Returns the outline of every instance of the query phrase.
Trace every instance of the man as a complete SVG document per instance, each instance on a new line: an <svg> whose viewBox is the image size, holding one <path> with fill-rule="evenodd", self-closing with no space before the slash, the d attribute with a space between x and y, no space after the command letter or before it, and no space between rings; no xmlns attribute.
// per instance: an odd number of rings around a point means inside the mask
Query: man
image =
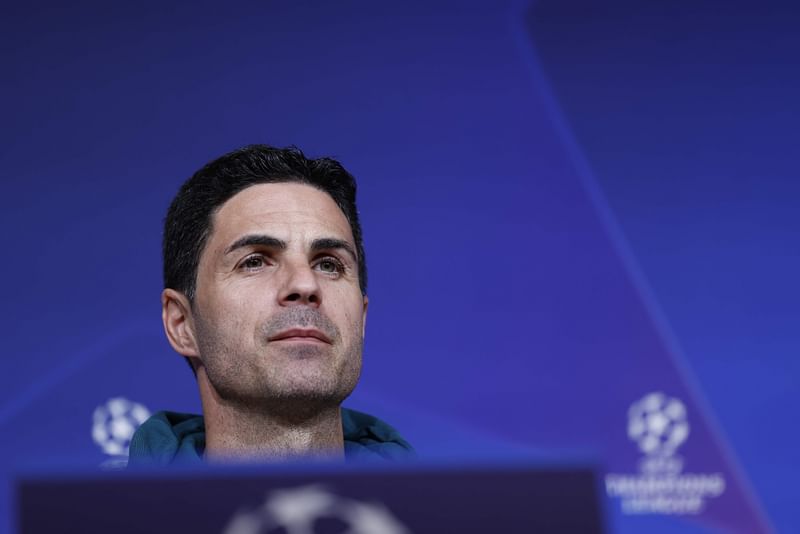
<svg viewBox="0 0 800 534"><path fill-rule="evenodd" d="M360 372L367 305L365 256L355 201L356 181L337 161L328 158L308 159L298 150L256 145L239 149L207 164L184 184L168 210L163 240L164 288L161 299L163 325L172 348L187 359L196 376L204 416L161 411L138 428L130 446L130 466L205 460L209 462L270 461L299 458L403 458L413 449L390 427L375 417L339 407L356 385Z"/></svg>

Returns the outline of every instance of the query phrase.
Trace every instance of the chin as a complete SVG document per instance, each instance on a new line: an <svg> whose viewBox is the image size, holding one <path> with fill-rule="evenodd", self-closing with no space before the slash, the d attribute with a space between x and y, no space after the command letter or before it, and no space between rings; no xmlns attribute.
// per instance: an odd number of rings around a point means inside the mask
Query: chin
<svg viewBox="0 0 800 534"><path fill-rule="evenodd" d="M290 383L286 383L270 392L272 396L288 399L306 399L310 401L327 401L331 404L339 404L349 396L355 387L355 382L351 381L334 381L330 380L312 381L305 381L299 382L293 379Z"/></svg>

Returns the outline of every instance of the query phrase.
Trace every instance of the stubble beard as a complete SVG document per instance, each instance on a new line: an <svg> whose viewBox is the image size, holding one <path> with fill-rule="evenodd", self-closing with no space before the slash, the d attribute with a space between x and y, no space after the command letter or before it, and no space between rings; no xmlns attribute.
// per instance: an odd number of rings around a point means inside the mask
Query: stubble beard
<svg viewBox="0 0 800 534"><path fill-rule="evenodd" d="M208 379L221 401L239 410L262 413L293 420L306 419L338 407L353 391L360 376L363 349L362 326L355 322L349 325L349 331L354 334L349 344L344 346L339 329L323 314L316 309L297 306L275 315L262 325L255 334L256 349L243 350L240 344L248 334L242 329L243 335L234 339L225 335L225 331L206 322L199 314L195 314L195 326L199 350ZM300 344L277 344L267 340L274 334L294 326L313 327L325 333L332 341L332 345ZM234 325L227 327L228 332L237 331Z"/></svg>

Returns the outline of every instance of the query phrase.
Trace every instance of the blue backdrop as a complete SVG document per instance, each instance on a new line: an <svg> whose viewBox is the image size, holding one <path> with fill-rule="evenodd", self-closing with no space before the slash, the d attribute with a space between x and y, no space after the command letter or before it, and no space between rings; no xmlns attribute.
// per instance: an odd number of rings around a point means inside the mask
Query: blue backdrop
<svg viewBox="0 0 800 534"><path fill-rule="evenodd" d="M601 461L614 530L621 532L800 531L794 500L796 431L789 417L798 407L798 248L797 111L800 8L785 3L588 1L486 2L383 5L365 2L109 3L3 5L0 12L2 83L0 146L5 204L1 219L4 372L0 374L0 430L2 436L0 515L10 517L10 473L25 466L108 461L102 429L120 396L150 409L199 410L192 374L164 340L160 320L160 232L165 209L182 181L212 157L247 143L296 144L312 156L335 155L356 175L370 271L370 305L364 376L348 405L378 414L402 430L423 456L474 458L533 453L590 455ZM654 477L684 484L665 493L636 486ZM647 431L673 443L647 452Z"/></svg>

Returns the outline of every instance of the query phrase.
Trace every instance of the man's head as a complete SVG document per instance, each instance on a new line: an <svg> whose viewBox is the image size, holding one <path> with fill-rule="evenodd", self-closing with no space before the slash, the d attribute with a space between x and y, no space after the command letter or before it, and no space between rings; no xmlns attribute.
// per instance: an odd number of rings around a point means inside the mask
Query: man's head
<svg viewBox="0 0 800 534"><path fill-rule="evenodd" d="M347 219L356 245L359 281L362 294L366 295L367 273L361 230L356 207L356 185L353 176L338 162L330 158L309 159L296 147L280 149L264 145L251 145L231 152L207 164L185 182L171 204L166 217L162 248L164 287L179 290L191 300L195 299L196 277L201 254L213 229L213 215L224 203L240 191L255 184L296 182L309 185L327 193L336 203Z"/></svg>
<svg viewBox="0 0 800 534"><path fill-rule="evenodd" d="M353 390L360 371L366 307L366 270L360 227L355 205L355 181L339 163L330 159L309 160L297 149L276 149L265 146L249 146L207 164L184 184L168 211L163 241L165 290L162 295L163 318L169 341L178 352L189 358L198 375L203 400L262 408L268 405L281 410L303 405L307 409L339 403Z"/></svg>

